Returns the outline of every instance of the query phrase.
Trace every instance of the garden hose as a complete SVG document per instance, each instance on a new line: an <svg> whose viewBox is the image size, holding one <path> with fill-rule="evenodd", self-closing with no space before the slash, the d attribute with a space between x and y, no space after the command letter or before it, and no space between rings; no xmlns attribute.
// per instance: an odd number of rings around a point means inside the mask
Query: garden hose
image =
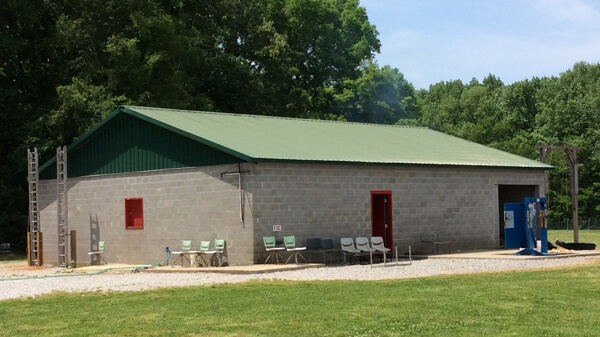
<svg viewBox="0 0 600 337"><path fill-rule="evenodd" d="M116 267L108 268L92 273L79 273L73 274L75 273L53 275L39 276L26 277L6 278L0 278L0 281L18 280L39 279L59 277L85 276L97 275L113 270L136 269L146 269L159 266L163 264L168 261L171 255L171 252L167 250L167 257L162 262L151 265L130 266L124 267Z"/></svg>

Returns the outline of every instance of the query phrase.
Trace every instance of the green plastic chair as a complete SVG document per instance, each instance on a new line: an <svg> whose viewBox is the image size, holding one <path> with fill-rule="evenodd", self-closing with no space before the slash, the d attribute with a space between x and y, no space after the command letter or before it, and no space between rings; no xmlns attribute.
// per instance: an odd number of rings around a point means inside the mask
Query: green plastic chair
<svg viewBox="0 0 600 337"><path fill-rule="evenodd" d="M216 252L215 255L217 257L218 261L218 265L221 266L223 265L223 256L225 248L225 240L223 239L215 239L214 243Z"/></svg>
<svg viewBox="0 0 600 337"><path fill-rule="evenodd" d="M101 265L103 260L105 264L108 264L106 260L104 259L102 255L104 251L105 243L104 241L99 241L98 244L98 250L87 253L90 255L92 259L92 263L90 264L94 264L94 258L95 256L96 264Z"/></svg>
<svg viewBox="0 0 600 337"><path fill-rule="evenodd" d="M279 252L285 250L285 247L277 247L276 245L276 241L274 236L269 236L271 237L263 237L264 247L265 245L265 250L267 251L268 255L264 263L266 264L270 258L271 258L274 254L278 265L279 263L279 258L283 259Z"/></svg>
<svg viewBox="0 0 600 337"><path fill-rule="evenodd" d="M298 256L300 256L307 264L308 262L300 252L306 250L306 247L296 247L295 240L295 236L284 236L284 244L287 251L291 253L291 254L286 261L286 265L293 256L295 259L295 263L298 264Z"/></svg>
<svg viewBox="0 0 600 337"><path fill-rule="evenodd" d="M211 241L201 241L200 248L199 252L198 253L204 263L204 266L209 266L210 264L210 260L213 255L217 253L216 252L215 250L209 250ZM209 256L208 261L209 259L209 263L204 257L205 256Z"/></svg>
<svg viewBox="0 0 600 337"><path fill-rule="evenodd" d="M209 250L211 241L201 241L200 249L200 253L209 254L211 254L215 252Z"/></svg>
<svg viewBox="0 0 600 337"><path fill-rule="evenodd" d="M191 263L190 259L184 254L189 254L192 245L192 241L190 240L182 240L182 246L181 251L178 251L172 252L172 256L173 255L177 256L175 262L174 260L174 265L178 260L182 260L181 261L182 268L184 265L184 259L188 261L189 265Z"/></svg>

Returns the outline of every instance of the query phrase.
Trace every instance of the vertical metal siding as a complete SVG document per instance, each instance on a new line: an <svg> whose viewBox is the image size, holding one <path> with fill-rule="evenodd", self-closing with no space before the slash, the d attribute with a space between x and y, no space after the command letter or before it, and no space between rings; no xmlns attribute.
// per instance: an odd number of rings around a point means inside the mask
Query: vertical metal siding
<svg viewBox="0 0 600 337"><path fill-rule="evenodd" d="M68 175L73 177L79 176L109 174L142 171L212 165L236 163L243 160L230 155L155 125L123 113L112 120L85 141L74 149L69 149ZM56 178L56 170L50 168L43 173L43 179Z"/></svg>

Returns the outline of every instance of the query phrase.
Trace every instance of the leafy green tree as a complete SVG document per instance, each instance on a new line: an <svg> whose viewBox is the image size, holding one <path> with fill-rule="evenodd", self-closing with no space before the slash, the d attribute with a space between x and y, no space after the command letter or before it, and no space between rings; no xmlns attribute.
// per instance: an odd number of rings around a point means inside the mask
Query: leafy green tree
<svg viewBox="0 0 600 337"><path fill-rule="evenodd" d="M94 0L64 4L57 21L57 52L60 58L68 60L61 85L66 85L74 76L94 86L104 86L113 97L124 96L134 104L179 108L214 110L230 112L293 116L314 115L331 109L333 105L333 94L330 89L333 85L347 79L353 80L361 76L360 64L372 58L379 49L376 28L369 23L365 11L356 0L309 0L250 0L246 1L228 0L207 2L181 1L170 7L161 1L131 2Z"/></svg>
<svg viewBox="0 0 600 337"><path fill-rule="evenodd" d="M24 250L27 226L26 146L31 144L25 142L28 136L31 124L55 102L53 80L56 63L47 49L48 41L54 32L52 22L52 8L38 1L26 0L7 0L0 3L0 60L3 74L0 78L0 104L3 108L0 117L0 198L0 242L10 242L17 249Z"/></svg>
<svg viewBox="0 0 600 337"><path fill-rule="evenodd" d="M600 218L600 183L599 131L597 127L600 123L600 64L576 63L573 68L556 77L525 80L506 86L496 76L488 75L481 83L475 79L466 85L459 81L437 83L425 91L418 91L419 123L428 127L533 159L539 159L539 154L534 146L538 144L561 144L578 146L580 197L579 195L580 217ZM550 172L550 215L554 217L571 218L571 197L569 192L568 163L562 153L554 153L552 163L557 169Z"/></svg>
<svg viewBox="0 0 600 337"><path fill-rule="evenodd" d="M113 97L104 86L96 86L88 84L82 80L74 77L71 84L57 87L57 93L60 101L63 102L60 107L52 111L49 115L48 129L53 131L54 134L58 134L59 137L53 140L60 143L65 144L81 135L114 110L116 106L130 103L124 95L117 97Z"/></svg>
<svg viewBox="0 0 600 337"><path fill-rule="evenodd" d="M420 108L420 115L419 119L422 124L435 130L454 135L457 135L457 130L460 122L461 114L460 98L466 86L459 80L450 82L441 82L429 86L428 92L423 92L419 95L418 104Z"/></svg>
<svg viewBox="0 0 600 337"><path fill-rule="evenodd" d="M593 65L581 62L574 65L573 69L566 71L544 88L544 93L547 97L542 108L542 112L538 117L537 121L540 125L536 132L540 134L550 143L571 145L580 147L578 153L580 198L579 196L580 214L583 218L600 216L600 209L598 201L600 197L600 189L598 183L600 179L600 162L598 154L600 139L598 129L600 122L600 64ZM558 187L552 191L553 197L564 211L563 217L569 216L570 210L570 198L561 198L568 189L568 179L558 173L552 172L551 177L551 186ZM557 161L560 165L559 169L566 168L569 164ZM555 193L562 193L560 197Z"/></svg>
<svg viewBox="0 0 600 337"><path fill-rule="evenodd" d="M414 88L397 69L386 66L379 68L375 63L368 63L364 69L364 75L354 80L347 80L343 82L344 88L341 93L335 96L340 115L349 121L384 124L393 124L403 119L413 119L417 118L416 96Z"/></svg>
<svg viewBox="0 0 600 337"><path fill-rule="evenodd" d="M4 108L0 121L4 128L0 134L0 201L4 207L0 214L0 241L19 239L23 245L27 209L25 147L38 146L44 159L53 155L52 148L71 142L120 104L131 104L172 108L319 118L339 118L333 112L342 82L356 80L362 76L362 65L371 60L380 47L375 27L369 23L365 9L359 6L358 0L235 0L181 1L53 0L6 0L0 6L0 68L0 101Z"/></svg>

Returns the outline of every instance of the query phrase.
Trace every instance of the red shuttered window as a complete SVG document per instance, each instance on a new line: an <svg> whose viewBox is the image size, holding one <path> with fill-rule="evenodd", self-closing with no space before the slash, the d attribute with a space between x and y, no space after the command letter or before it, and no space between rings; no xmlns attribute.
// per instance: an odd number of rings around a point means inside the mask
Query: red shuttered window
<svg viewBox="0 0 600 337"><path fill-rule="evenodd" d="M125 229L143 229L144 225L143 216L143 198L125 198Z"/></svg>

